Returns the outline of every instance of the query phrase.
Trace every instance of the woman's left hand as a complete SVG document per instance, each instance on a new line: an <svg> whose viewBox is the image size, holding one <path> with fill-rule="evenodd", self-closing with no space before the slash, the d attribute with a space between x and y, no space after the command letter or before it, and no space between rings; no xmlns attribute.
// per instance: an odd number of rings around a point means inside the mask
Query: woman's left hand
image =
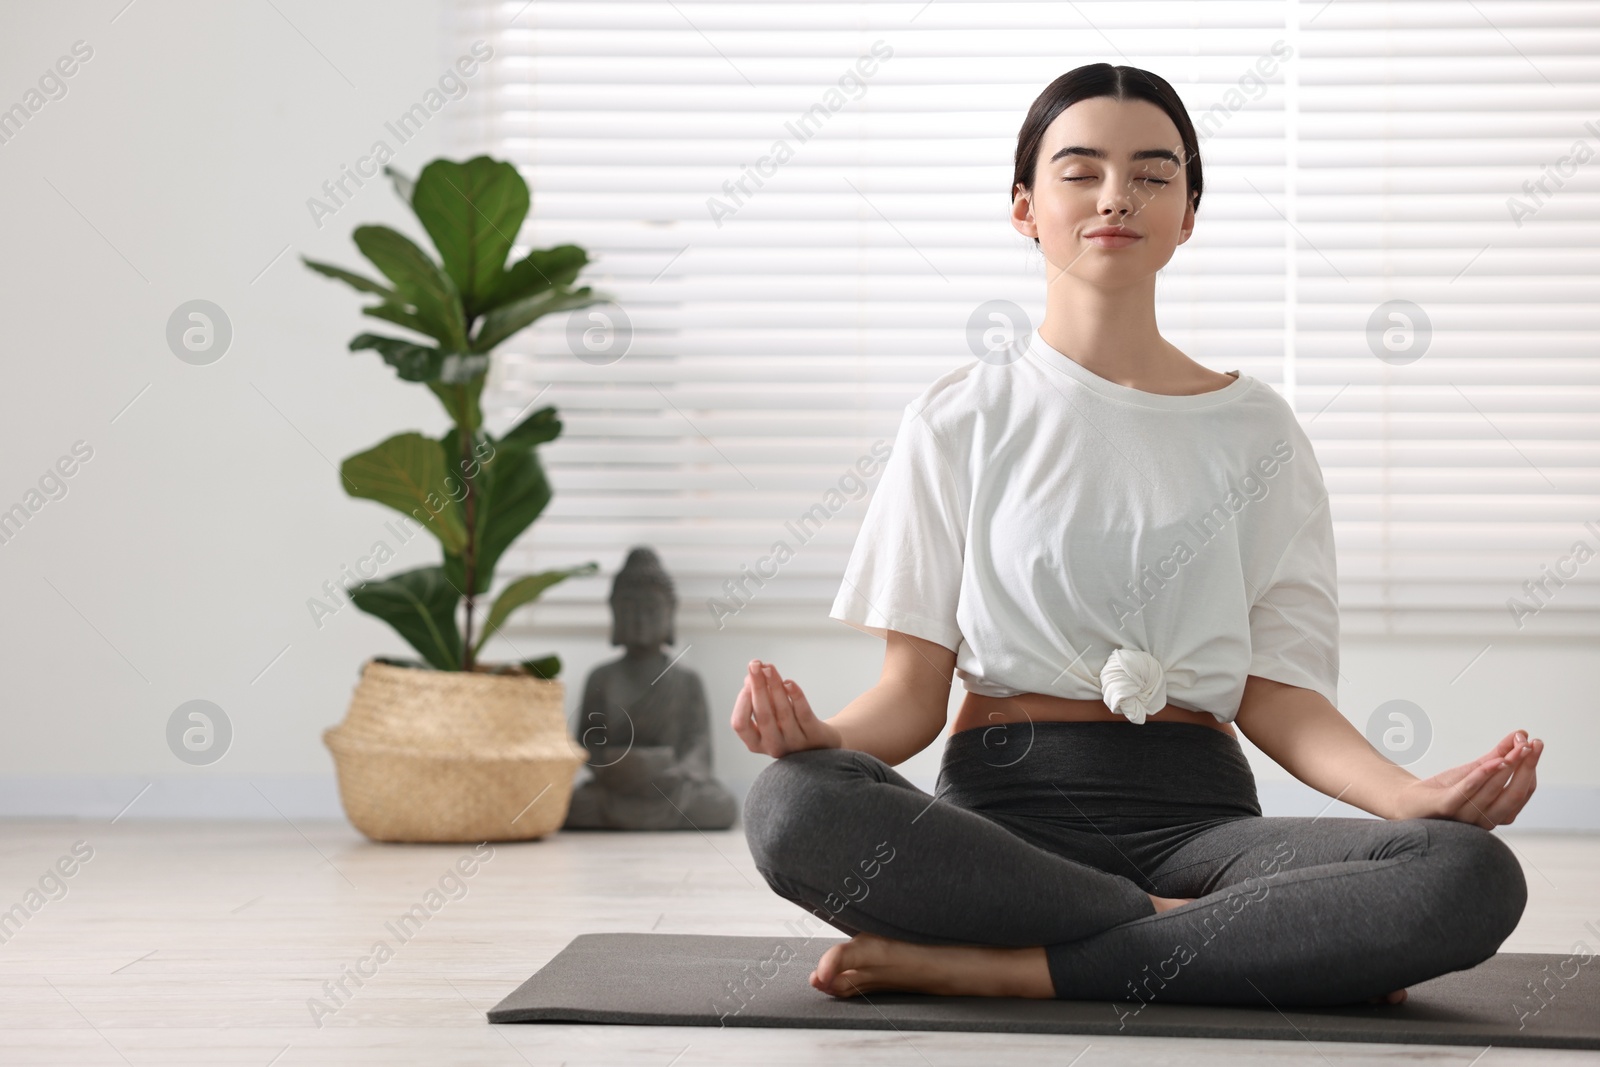
<svg viewBox="0 0 1600 1067"><path fill-rule="evenodd" d="M1529 738L1525 731L1518 730L1507 736L1486 756L1428 778L1412 782L1402 788L1396 800L1394 819L1419 818L1444 818L1471 823L1487 829L1511 823L1536 788L1536 766L1543 749L1543 740Z"/></svg>

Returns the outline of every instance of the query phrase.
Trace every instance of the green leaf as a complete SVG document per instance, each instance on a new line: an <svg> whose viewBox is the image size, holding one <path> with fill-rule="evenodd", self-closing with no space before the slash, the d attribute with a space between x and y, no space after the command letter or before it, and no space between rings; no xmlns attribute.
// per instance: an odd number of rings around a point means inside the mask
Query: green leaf
<svg viewBox="0 0 1600 1067"><path fill-rule="evenodd" d="M369 349L378 351L386 363L394 367L402 380L418 382L430 382L439 379L444 355L437 349L419 345L400 339L367 333L363 333L352 339L349 345L351 351Z"/></svg>
<svg viewBox="0 0 1600 1067"><path fill-rule="evenodd" d="M427 383L428 387L440 400L453 420L459 425L465 426L471 431L475 431L482 426L481 396L484 380L482 375L459 383L448 383L441 381L431 381Z"/></svg>
<svg viewBox="0 0 1600 1067"><path fill-rule="evenodd" d="M462 426L458 423L438 439L451 470L466 473L472 483L474 529L472 533L472 544L481 544L488 514L488 500L492 485L488 470L498 453L480 426L468 432L468 445L464 455L462 443ZM448 576L466 593L464 547L460 554L445 553L444 565ZM477 587L473 594L488 591L489 576L479 576L474 583ZM461 514L465 523L466 503L464 496L460 502Z"/></svg>
<svg viewBox="0 0 1600 1067"><path fill-rule="evenodd" d="M481 354L448 353L400 339L365 333L353 339L349 346L351 350L372 349L380 352L386 362L395 367L402 380L426 382L436 381L449 385L467 383L483 376L489 368L489 356Z"/></svg>
<svg viewBox="0 0 1600 1067"><path fill-rule="evenodd" d="M489 368L489 356L485 354L459 353L452 352L444 356L439 373L439 381L448 384L459 384L468 383L483 377Z"/></svg>
<svg viewBox="0 0 1600 1067"><path fill-rule="evenodd" d="M479 529L473 595L485 593L491 584L494 568L503 552L538 516L549 503L552 491L535 450L498 452L476 485L475 522ZM464 562L459 552L446 556L444 565L448 576L463 589L467 589Z"/></svg>
<svg viewBox="0 0 1600 1067"><path fill-rule="evenodd" d="M314 261L302 256L302 262L311 269L331 278L343 281L358 290L378 294L389 298L395 295L391 289L365 277L330 264Z"/></svg>
<svg viewBox="0 0 1600 1067"><path fill-rule="evenodd" d="M480 542L485 522L485 509L483 503L487 490L489 477L487 470L496 454L492 443L480 427L467 431L468 444L464 453L462 443L462 427L458 423L438 439L450 473L458 479L471 482L474 501L474 543ZM458 492L459 510L465 522L465 495Z"/></svg>
<svg viewBox="0 0 1600 1067"><path fill-rule="evenodd" d="M598 569L598 563L591 562L571 568L551 570L523 577L507 585L498 595L485 622L482 634L474 647L474 656L479 652L490 637L501 627L515 609L538 598L547 589L570 577L595 573Z"/></svg>
<svg viewBox="0 0 1600 1067"><path fill-rule="evenodd" d="M351 599L359 609L388 623L431 665L440 670L461 670L461 636L455 620L461 593L444 577L442 567L434 565L399 573L380 581L364 582L350 589Z"/></svg>
<svg viewBox="0 0 1600 1067"><path fill-rule="evenodd" d="M556 415L556 409L552 406L546 406L529 415L494 443L497 449L524 450L553 440L561 433L563 425Z"/></svg>
<svg viewBox="0 0 1600 1067"><path fill-rule="evenodd" d="M473 482L474 506L474 544L479 547L474 579L474 596L486 593L492 584L493 566L500 553L496 552L486 568L483 552L489 520L494 511L497 486L494 476L496 466L557 435L562 427L552 407L545 407L531 414L499 440L489 438L480 427L474 429L467 458L463 460L463 451L456 427L439 440L455 470L467 462ZM445 565L453 580L466 590L465 559L463 555L446 555ZM498 487L507 491L528 483L528 471L510 474ZM470 467L474 459L480 461L476 467Z"/></svg>
<svg viewBox="0 0 1600 1067"><path fill-rule="evenodd" d="M490 574L502 554L541 514L551 499L552 491L536 450L496 456L496 461L490 468L490 489L486 523L478 547L479 574Z"/></svg>
<svg viewBox="0 0 1600 1067"><path fill-rule="evenodd" d="M356 228L352 235L358 247L393 283L398 296L425 326L424 332L440 341L442 346L452 351L467 351L466 328L459 295L451 278L416 244L399 232L385 226L363 225Z"/></svg>
<svg viewBox="0 0 1600 1067"><path fill-rule="evenodd" d="M590 287L586 286L576 290L548 290L496 308L485 315L470 347L473 352L486 352L544 315L605 302L602 296L593 294Z"/></svg>
<svg viewBox="0 0 1600 1067"><path fill-rule="evenodd" d="M544 657L522 661L520 665L529 670L532 674L545 679L554 679L559 673L561 669L561 662L559 656L553 654Z"/></svg>
<svg viewBox="0 0 1600 1067"><path fill-rule="evenodd" d="M401 304L387 302L375 305L362 308L362 314L386 320L408 328L431 338L430 327L418 314Z"/></svg>
<svg viewBox="0 0 1600 1067"><path fill-rule="evenodd" d="M450 480L448 459L438 441L414 431L393 436L371 450L348 457L341 466L347 493L354 497L370 499L394 508L421 522L439 539L447 555L462 552L466 543L466 532L459 505L449 488L451 484L459 485L459 479Z"/></svg>
<svg viewBox="0 0 1600 1067"><path fill-rule="evenodd" d="M588 261L587 253L579 246L567 244L545 249L534 249L502 274L489 300L479 306L479 311L486 311L549 289L569 287Z"/></svg>
<svg viewBox="0 0 1600 1067"><path fill-rule="evenodd" d="M493 457L494 449L486 434L479 428L466 432L467 444L464 457L462 443L462 426L454 426L438 439L450 470L464 475L476 483L483 478L482 467Z"/></svg>
<svg viewBox="0 0 1600 1067"><path fill-rule="evenodd" d="M390 177L397 194L408 206L412 203L415 181L405 175L395 167L386 164L382 172Z"/></svg>
<svg viewBox="0 0 1600 1067"><path fill-rule="evenodd" d="M500 283L505 262L530 206L527 184L511 163L480 155L461 164L444 158L432 161L420 172L410 204L442 256L445 268L463 299L465 316L470 320L476 316Z"/></svg>

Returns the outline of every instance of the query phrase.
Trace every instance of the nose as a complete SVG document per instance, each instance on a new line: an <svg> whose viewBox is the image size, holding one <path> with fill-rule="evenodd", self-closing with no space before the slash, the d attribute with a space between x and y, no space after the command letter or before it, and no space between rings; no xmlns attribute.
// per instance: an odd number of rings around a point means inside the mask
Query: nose
<svg viewBox="0 0 1600 1067"><path fill-rule="evenodd" d="M1135 208L1135 197L1133 192L1126 184L1115 181L1101 182L1101 199L1097 209L1102 216L1113 215L1122 216L1115 221L1123 221Z"/></svg>

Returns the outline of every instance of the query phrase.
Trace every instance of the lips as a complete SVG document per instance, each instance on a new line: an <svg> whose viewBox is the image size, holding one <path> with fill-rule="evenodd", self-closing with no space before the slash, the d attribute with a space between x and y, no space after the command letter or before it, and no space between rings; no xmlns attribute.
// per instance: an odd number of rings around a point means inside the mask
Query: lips
<svg viewBox="0 0 1600 1067"><path fill-rule="evenodd" d="M1121 248L1130 245L1140 238L1140 235L1128 230L1114 227L1103 227L1088 231L1085 235L1086 239L1099 246L1107 248Z"/></svg>

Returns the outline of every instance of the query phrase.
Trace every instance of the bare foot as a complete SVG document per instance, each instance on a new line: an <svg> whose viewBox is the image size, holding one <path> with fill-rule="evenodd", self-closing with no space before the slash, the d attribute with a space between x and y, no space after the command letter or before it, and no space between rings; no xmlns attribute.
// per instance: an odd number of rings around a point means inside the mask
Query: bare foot
<svg viewBox="0 0 1600 1067"><path fill-rule="evenodd" d="M862 933L843 943L834 945L824 953L810 977L810 984L818 990L841 998L883 989L960 996L1015 996L1048 999L1055 996L1043 947L1013 948L985 946L915 944Z"/></svg>
<svg viewBox="0 0 1600 1067"><path fill-rule="evenodd" d="M888 990L956 996L1011 996L1051 1000L1055 995L1043 947L1014 948L970 945L929 945L899 941L864 932L826 950L808 980L818 990L840 998L883 990ZM1401 1004L1408 998L1406 989L1366 999L1365 1004ZM1193 898L1151 898L1160 912L1189 903Z"/></svg>

